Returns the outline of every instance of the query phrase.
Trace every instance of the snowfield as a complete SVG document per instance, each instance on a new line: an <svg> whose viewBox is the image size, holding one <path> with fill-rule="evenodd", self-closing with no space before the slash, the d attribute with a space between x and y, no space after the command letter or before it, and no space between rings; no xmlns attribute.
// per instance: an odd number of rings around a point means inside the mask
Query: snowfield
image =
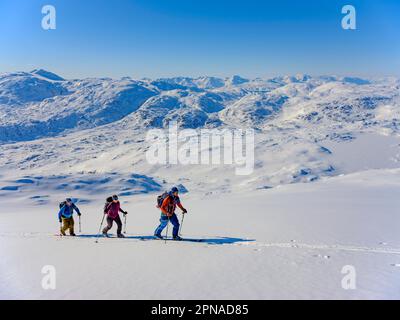
<svg viewBox="0 0 400 320"><path fill-rule="evenodd" d="M268 190L260 190L250 194L207 198L189 195L181 197L190 211L184 223L183 236L189 239L201 239L202 242L169 242L150 240L150 236L158 221L158 213L154 206L154 196L139 196L131 198L123 205L129 212L127 239L101 239L95 244L96 235L101 217L101 199L80 206L83 212L83 233L77 238L60 238L53 235L58 226L55 217L55 201L43 207L7 198L3 199L1 241L1 298L48 299L308 299L399 299L400 248L398 208L400 204L400 171L396 169L365 172L325 180L311 184L296 184ZM41 288L41 268L46 265L54 265L57 271L57 288L53 292ZM357 273L357 290L344 290L341 285L343 266L354 266Z"/></svg>
<svg viewBox="0 0 400 320"><path fill-rule="evenodd" d="M96 79L68 80L45 70L0 74L0 251L0 298L9 299L400 299L400 257L400 136L399 80L391 78L379 79L299 76L249 80L236 76L226 79L213 77L156 79ZM255 166L252 175L236 176L234 167L227 165L149 165L145 155L150 146L145 136L149 129L166 129L170 121L177 121L180 128L255 129ZM183 226L183 243L156 241L151 238L160 216L155 204L155 196L174 185L180 186L182 202L189 212ZM120 194L123 208L128 211L127 239L97 239L105 198L114 193ZM58 237L57 204L67 197L73 197L82 212L82 229L77 238ZM41 287L43 266L55 266L57 283L56 290L45 290ZM343 269L352 266L356 273L356 289L347 291L342 287Z"/></svg>

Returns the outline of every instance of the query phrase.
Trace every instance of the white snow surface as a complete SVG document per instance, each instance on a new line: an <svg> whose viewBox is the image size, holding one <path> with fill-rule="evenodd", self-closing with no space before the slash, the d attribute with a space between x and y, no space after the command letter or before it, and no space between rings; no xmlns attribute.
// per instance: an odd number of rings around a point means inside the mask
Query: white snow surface
<svg viewBox="0 0 400 320"><path fill-rule="evenodd" d="M322 299L399 299L400 260L399 205L400 194L399 79L365 79L347 77L298 75L265 79L244 79L238 76L225 79L214 77L134 80L130 78L67 80L46 70L0 74L0 251L0 298L5 299ZM237 176L232 166L178 165L150 165L144 156L150 145L144 137L150 128L167 128L170 120L176 120L181 128L254 129L256 133L255 170L250 176ZM157 241L150 239L160 217L155 205L155 196L174 185L180 186L183 204L189 211L183 226L184 243ZM127 239L101 239L95 244L105 198L114 193L120 194L124 208L129 211ZM58 238L57 204L67 197L73 197L82 212L82 231L77 238ZM57 290L44 290L41 285L44 265L54 265L57 273ZM342 289L343 266L353 266L356 271L356 290Z"/></svg>

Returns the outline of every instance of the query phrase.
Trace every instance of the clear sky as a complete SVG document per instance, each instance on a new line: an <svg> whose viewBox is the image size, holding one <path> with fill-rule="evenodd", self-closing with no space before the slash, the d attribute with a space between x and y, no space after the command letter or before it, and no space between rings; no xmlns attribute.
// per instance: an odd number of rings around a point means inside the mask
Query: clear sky
<svg viewBox="0 0 400 320"><path fill-rule="evenodd" d="M108 0L0 0L0 72L17 71L29 71L35 68L43 68L69 78L92 77L112 77L131 76L137 78L147 77L212 75L227 76L238 74L247 77L265 77L277 75L304 73L315 75L326 74L367 76L400 75L400 0L272 0ZM351 3L357 10L357 30L342 30L341 25L341 7ZM41 29L42 6L48 4L55 5L57 12L57 29L48 31Z"/></svg>

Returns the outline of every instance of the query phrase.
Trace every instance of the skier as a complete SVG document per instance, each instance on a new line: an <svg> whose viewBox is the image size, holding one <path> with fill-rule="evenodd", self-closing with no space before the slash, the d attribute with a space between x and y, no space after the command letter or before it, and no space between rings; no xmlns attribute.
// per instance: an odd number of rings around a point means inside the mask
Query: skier
<svg viewBox="0 0 400 320"><path fill-rule="evenodd" d="M66 236L66 235L65 231L69 229L69 232L71 236L76 236L74 232L74 226L73 211L75 210L80 218L81 214L81 213L78 207L73 203L72 199L68 198L67 197L66 201L61 204L60 205L60 209L58 214L59 222L63 224L62 225L60 231L62 236Z"/></svg>
<svg viewBox="0 0 400 320"><path fill-rule="evenodd" d="M124 216L128 214L128 212L121 209L119 199L117 195L113 195L111 199L108 199L112 201L106 203L104 209L104 214L107 215L107 225L103 230L103 235L107 237L108 237L108 231L112 228L113 224L113 222L116 222L118 228L117 230L117 234L118 238L122 238L126 237L122 234L122 223L121 219L119 215L119 212L123 212Z"/></svg>
<svg viewBox="0 0 400 320"><path fill-rule="evenodd" d="M163 239L161 233L170 221L174 226L173 231L173 240L179 241L183 239L178 235L180 226L180 224L176 214L175 213L176 205L181 209L183 214L187 214L187 210L182 206L178 193L179 194L178 188L174 187L166 196L162 203L160 207L161 211L160 225L156 228L154 236L159 239Z"/></svg>

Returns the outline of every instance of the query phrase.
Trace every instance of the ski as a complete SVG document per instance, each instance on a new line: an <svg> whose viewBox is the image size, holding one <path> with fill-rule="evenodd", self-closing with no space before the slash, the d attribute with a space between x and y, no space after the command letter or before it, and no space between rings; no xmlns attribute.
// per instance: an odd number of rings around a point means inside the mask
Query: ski
<svg viewBox="0 0 400 320"><path fill-rule="evenodd" d="M164 238L160 238L153 236L127 236L124 238L119 238L117 235L109 234L107 236L103 235L97 236L93 235L78 235L74 236L66 235L54 234L51 236L61 239L63 238L81 240L93 238L97 242L101 239L108 239L112 240L112 239L116 240L118 239L131 241L135 240L140 241L157 241L180 242L184 242L203 243L208 241L205 239L199 239L183 238L180 240L176 240L170 237L168 238L162 237Z"/></svg>
<svg viewBox="0 0 400 320"><path fill-rule="evenodd" d="M69 235L65 235L55 234L53 236L60 238L79 238L79 235L73 236Z"/></svg>
<svg viewBox="0 0 400 320"><path fill-rule="evenodd" d="M180 240L176 240L172 238L160 238L154 237L154 240L164 241L177 242L193 242L200 243L205 241L202 239L189 239L183 238Z"/></svg>

